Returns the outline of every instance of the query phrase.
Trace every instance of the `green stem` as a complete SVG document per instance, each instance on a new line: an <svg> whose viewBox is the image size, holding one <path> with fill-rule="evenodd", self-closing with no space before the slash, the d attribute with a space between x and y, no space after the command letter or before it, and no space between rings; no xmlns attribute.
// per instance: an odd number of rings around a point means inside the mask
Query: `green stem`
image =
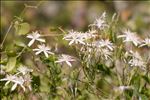
<svg viewBox="0 0 150 100"><path fill-rule="evenodd" d="M25 46L17 56L17 58L21 56L21 55L24 51L26 48Z"/></svg>
<svg viewBox="0 0 150 100"><path fill-rule="evenodd" d="M10 31L13 25L13 23L11 23L11 25L9 27L7 31L1 44L1 50L3 47L3 45L8 35L8 34Z"/></svg>

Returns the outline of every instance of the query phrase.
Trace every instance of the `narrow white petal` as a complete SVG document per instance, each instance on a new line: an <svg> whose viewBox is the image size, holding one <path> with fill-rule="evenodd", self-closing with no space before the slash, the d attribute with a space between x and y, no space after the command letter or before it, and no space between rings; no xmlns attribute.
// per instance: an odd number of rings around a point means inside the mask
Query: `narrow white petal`
<svg viewBox="0 0 150 100"><path fill-rule="evenodd" d="M7 81L5 84L5 86L9 84L10 82L11 81Z"/></svg>
<svg viewBox="0 0 150 100"><path fill-rule="evenodd" d="M75 40L71 40L69 43L69 45L72 45L74 41Z"/></svg>
<svg viewBox="0 0 150 100"><path fill-rule="evenodd" d="M34 43L35 39L32 39L28 44L29 47Z"/></svg>
<svg viewBox="0 0 150 100"><path fill-rule="evenodd" d="M25 87L22 85L20 85L23 89L25 92Z"/></svg>
<svg viewBox="0 0 150 100"><path fill-rule="evenodd" d="M125 36L127 35L121 35L117 36L117 38L127 37Z"/></svg>
<svg viewBox="0 0 150 100"><path fill-rule="evenodd" d="M43 51L40 50L35 53L37 55L41 53Z"/></svg>
<svg viewBox="0 0 150 100"><path fill-rule="evenodd" d="M114 49L110 46L107 47L112 51Z"/></svg>
<svg viewBox="0 0 150 100"><path fill-rule="evenodd" d="M30 84L28 87L31 92L32 90L32 88Z"/></svg>
<svg viewBox="0 0 150 100"><path fill-rule="evenodd" d="M39 51L41 49L33 49L33 51Z"/></svg>
<svg viewBox="0 0 150 100"><path fill-rule="evenodd" d="M57 60L59 61L55 61L55 63L60 63L64 61Z"/></svg>
<svg viewBox="0 0 150 100"><path fill-rule="evenodd" d="M1 81L7 81L9 79L6 78L4 78L0 80Z"/></svg>
<svg viewBox="0 0 150 100"><path fill-rule="evenodd" d="M54 55L54 53L49 51L47 51L47 53Z"/></svg>
<svg viewBox="0 0 150 100"><path fill-rule="evenodd" d="M27 35L27 38L31 38L32 40L33 36L31 35Z"/></svg>
<svg viewBox="0 0 150 100"><path fill-rule="evenodd" d="M37 40L41 42L45 42L45 39L38 38Z"/></svg>
<svg viewBox="0 0 150 100"><path fill-rule="evenodd" d="M48 56L47 52L44 51L44 55L48 58Z"/></svg>
<svg viewBox="0 0 150 100"><path fill-rule="evenodd" d="M142 44L138 47L142 47L146 45L147 44Z"/></svg>
<svg viewBox="0 0 150 100"><path fill-rule="evenodd" d="M137 44L134 40L133 43L136 47L138 44L138 42Z"/></svg>
<svg viewBox="0 0 150 100"><path fill-rule="evenodd" d="M15 90L16 86L17 88L17 83L16 83L12 86L11 91Z"/></svg>
<svg viewBox="0 0 150 100"><path fill-rule="evenodd" d="M79 40L80 43L85 45L85 43L84 42Z"/></svg>
<svg viewBox="0 0 150 100"><path fill-rule="evenodd" d="M71 63L68 61L66 61L67 64L71 67L72 67Z"/></svg>

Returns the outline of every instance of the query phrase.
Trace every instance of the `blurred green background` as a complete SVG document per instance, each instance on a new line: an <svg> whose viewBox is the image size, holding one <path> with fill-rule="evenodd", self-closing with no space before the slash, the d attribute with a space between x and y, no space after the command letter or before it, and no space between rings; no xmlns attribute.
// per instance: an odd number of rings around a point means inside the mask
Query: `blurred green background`
<svg viewBox="0 0 150 100"><path fill-rule="evenodd" d="M31 30L40 30L44 32L44 33L48 33L50 28L53 27L62 27L65 29L69 29L86 30L88 26L88 24L93 22L102 12L106 11L108 15L112 15L112 14L116 13L120 15L120 18L123 23L127 23L128 27L136 31L143 32L145 33L149 31L146 29L150 29L150 2L148 1L115 1L117 2L104 0L105 1L1 1L1 33L2 37L3 37L11 22L14 18L14 16L19 16L20 14L23 10L26 4L28 6L25 11L23 17L24 21L27 21L31 26ZM37 6L37 8L33 7Z"/></svg>

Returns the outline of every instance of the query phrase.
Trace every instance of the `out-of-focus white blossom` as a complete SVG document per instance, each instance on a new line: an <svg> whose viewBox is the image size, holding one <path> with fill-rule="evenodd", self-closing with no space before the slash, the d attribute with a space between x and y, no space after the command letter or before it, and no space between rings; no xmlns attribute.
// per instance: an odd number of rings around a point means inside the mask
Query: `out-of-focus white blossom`
<svg viewBox="0 0 150 100"><path fill-rule="evenodd" d="M89 28L88 33L93 34L97 32L97 30L91 29L90 30Z"/></svg>
<svg viewBox="0 0 150 100"><path fill-rule="evenodd" d="M112 60L111 58L112 52L110 50L106 49L101 49L101 55L106 59L104 60L108 60L108 58Z"/></svg>
<svg viewBox="0 0 150 100"><path fill-rule="evenodd" d="M44 44L38 45L38 48L32 50L37 52L35 54L37 55L43 52L46 57L48 57L48 54L54 54L54 53L49 51L52 49L47 46L44 45L46 44Z"/></svg>
<svg viewBox="0 0 150 100"><path fill-rule="evenodd" d="M130 86L119 86L118 89L122 91L130 89L132 89L132 87Z"/></svg>
<svg viewBox="0 0 150 100"><path fill-rule="evenodd" d="M146 66L146 63L142 58L138 52L136 52L130 51L130 52L132 59L128 62L130 66L136 66L144 70Z"/></svg>
<svg viewBox="0 0 150 100"><path fill-rule="evenodd" d="M150 38L145 38L141 43L141 45L139 47L147 46L150 47Z"/></svg>
<svg viewBox="0 0 150 100"><path fill-rule="evenodd" d="M143 70L145 66L145 62L141 60L134 58L130 60L129 63L131 66L136 66L143 67Z"/></svg>
<svg viewBox="0 0 150 100"><path fill-rule="evenodd" d="M54 62L59 63L67 62L65 63L68 64L71 68L72 66L71 62L76 60L71 56L64 54L62 54L58 59L58 60Z"/></svg>
<svg viewBox="0 0 150 100"><path fill-rule="evenodd" d="M25 87L23 86L24 82L23 76L22 78L21 76L17 77L16 75L6 75L6 78L1 79L0 81L8 81L4 84L7 85L11 82L15 83L14 84L11 89L11 91L15 90L18 84L19 85L23 88L24 92L25 91Z"/></svg>
<svg viewBox="0 0 150 100"><path fill-rule="evenodd" d="M26 74L24 77L25 85L29 88L30 92L32 90L31 83L32 80L30 74Z"/></svg>
<svg viewBox="0 0 150 100"><path fill-rule="evenodd" d="M113 44L114 43L110 43L112 42L107 39L105 40L101 39L101 40L94 42L93 45L94 46L101 48L105 47L111 50L112 51L114 47Z"/></svg>
<svg viewBox="0 0 150 100"><path fill-rule="evenodd" d="M82 44L86 44L84 43L84 39L81 33L77 32L72 30L73 31L69 31L69 34L65 35L63 39L66 39L64 40L70 41L69 44L70 45L74 44L72 43L78 44L78 43Z"/></svg>
<svg viewBox="0 0 150 100"><path fill-rule="evenodd" d="M104 13L97 19L96 19L94 23L89 25L90 26L95 26L99 29L102 30L109 26L106 22L106 12L102 12Z"/></svg>
<svg viewBox="0 0 150 100"><path fill-rule="evenodd" d="M33 70L28 68L24 66L19 67L17 70L20 72L18 73L22 73L24 75L28 73L33 71Z"/></svg>
<svg viewBox="0 0 150 100"><path fill-rule="evenodd" d="M81 44L85 45L85 43L86 45L85 40L89 39L93 37L94 37L96 36L88 32L82 33L84 32L79 32L71 30L70 32L69 30L69 34L65 35L63 39L67 40L68 42L69 40L69 45L76 44Z"/></svg>
<svg viewBox="0 0 150 100"><path fill-rule="evenodd" d="M32 32L32 34L28 34L27 37L28 38L32 39L31 40L28 44L29 48L35 41L36 40L41 42L45 42L45 40L41 38L40 39L41 35L37 32L39 31L34 31L36 32Z"/></svg>
<svg viewBox="0 0 150 100"><path fill-rule="evenodd" d="M123 35L119 35L118 38L125 38L123 42L132 42L135 46L139 46L137 45L141 43L141 42L140 38L137 36L135 32L132 32L128 29L123 32L125 34Z"/></svg>

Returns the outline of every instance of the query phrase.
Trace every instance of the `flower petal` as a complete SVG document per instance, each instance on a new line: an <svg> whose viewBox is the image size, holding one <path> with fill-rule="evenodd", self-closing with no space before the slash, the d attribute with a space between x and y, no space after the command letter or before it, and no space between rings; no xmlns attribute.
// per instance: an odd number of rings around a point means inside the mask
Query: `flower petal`
<svg viewBox="0 0 150 100"><path fill-rule="evenodd" d="M17 83L16 83L12 86L11 91L14 91L17 86Z"/></svg>
<svg viewBox="0 0 150 100"><path fill-rule="evenodd" d="M34 43L35 39L32 39L28 44L29 47Z"/></svg>

